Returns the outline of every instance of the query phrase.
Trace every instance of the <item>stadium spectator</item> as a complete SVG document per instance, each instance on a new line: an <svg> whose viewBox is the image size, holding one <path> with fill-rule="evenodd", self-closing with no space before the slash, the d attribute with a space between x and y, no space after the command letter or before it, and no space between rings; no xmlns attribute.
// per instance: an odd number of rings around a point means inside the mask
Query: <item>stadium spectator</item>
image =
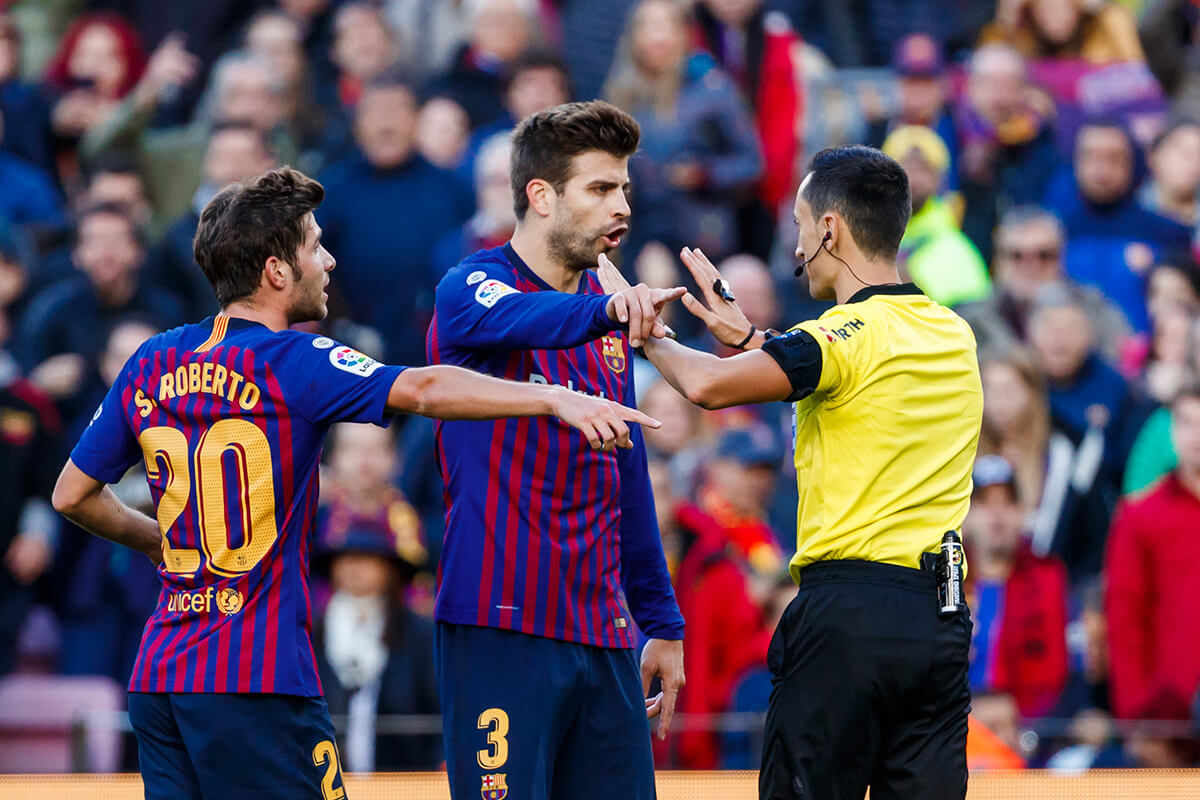
<svg viewBox="0 0 1200 800"><path fill-rule="evenodd" d="M533 0L476 0L468 5L467 38L453 58L449 69L430 83L429 91L433 94L444 94L456 100L468 113L472 128L489 125L504 116L506 110L502 102L505 75L511 66L538 38L537 7Z"/></svg>
<svg viewBox="0 0 1200 800"><path fill-rule="evenodd" d="M781 323L781 310L772 276L765 264L755 256L747 254L739 254L728 257L720 263L720 270L748 320L761 330L775 327ZM718 342L717 347L729 352Z"/></svg>
<svg viewBox="0 0 1200 800"><path fill-rule="evenodd" d="M404 68L423 80L429 80L444 73L449 68L468 28L469 3L458 0L387 0L383 4L384 16L395 35Z"/></svg>
<svg viewBox="0 0 1200 800"><path fill-rule="evenodd" d="M201 319L215 313L217 309L210 284L197 265L193 255L193 241L203 207L227 184L252 178L273 166L273 158L262 131L247 122L223 122L213 126L208 139L203 165L203 180L193 197L190 209L170 223L161 241L153 249L147 262L147 275L155 284L178 297L184 305L187 319Z"/></svg>
<svg viewBox="0 0 1200 800"><path fill-rule="evenodd" d="M1078 59L1097 64L1143 60L1144 56L1138 37L1135 17L1124 4L1107 0L999 0L995 21L981 35L981 42L1003 41L1017 47L1029 59Z"/></svg>
<svg viewBox="0 0 1200 800"><path fill-rule="evenodd" d="M1083 301L1067 287L1059 286L1040 294L1030 318L1030 339L1037 363L1047 378L1049 404L1053 431L1046 468L1045 490L1032 528L1035 554L1055 553L1065 562L1073 584L1099 574L1103 560L1103 550L1120 481L1132 442L1150 410L1142 397L1095 349L1095 333Z"/></svg>
<svg viewBox="0 0 1200 800"><path fill-rule="evenodd" d="M78 197L77 210L102 204L111 203L121 206L137 227L146 233L149 240L156 240L154 226L153 207L147 194L147 189L136 162L118 153L106 153L90 161L86 169L87 182L83 192Z"/></svg>
<svg viewBox="0 0 1200 800"><path fill-rule="evenodd" d="M735 557L749 565L756 575L774 577L784 566L779 539L767 524L768 508L783 457L783 452L772 431L763 424L745 428L729 428L718 437L711 457L704 466L704 482L697 495L697 506L719 525Z"/></svg>
<svg viewBox="0 0 1200 800"><path fill-rule="evenodd" d="M674 493L669 467L663 461L651 461L649 470L658 521L680 608L689 626L683 649L690 689L681 696L678 710L687 714L717 714L727 712L735 681L750 667L764 665L771 632L763 625L762 612L748 591L748 578L740 555L732 548L725 529L705 513ZM719 738L715 730L683 731L673 745L672 768L715 769L720 762Z"/></svg>
<svg viewBox="0 0 1200 800"><path fill-rule="evenodd" d="M506 133L498 133L485 143L475 159L475 213L463 226L444 235L435 245L433 268L438 279L449 269L476 251L501 246L510 239L516 227L516 217L513 208L509 168L512 142Z"/></svg>
<svg viewBox="0 0 1200 800"><path fill-rule="evenodd" d="M164 328L182 321L182 309L177 299L149 284L141 274L144 251L140 233L121 205L100 205L83 212L78 221L77 237L72 256L79 274L48 287L32 299L19 328L16 353L32 381L57 400L66 419L81 411L77 404L90 387L86 386L111 327L120 319L131 314L144 314Z"/></svg>
<svg viewBox="0 0 1200 800"><path fill-rule="evenodd" d="M985 358L1004 353L1027 340L1029 314L1037 294L1046 287L1067 282L1062 261L1065 240L1062 225L1052 213L1035 206L1013 208L1002 218L995 235L994 291L991 297L982 302L960 306L957 311L971 324L977 340L980 356ZM1109 360L1116 362L1130 333L1129 326L1121 312L1097 290L1085 287L1079 294L1085 305L1095 331L1100 349Z"/></svg>
<svg viewBox="0 0 1200 800"><path fill-rule="evenodd" d="M82 145L86 155L113 149L137 156L159 216L171 221L191 208L194 193L203 180L203 166L209 138L214 124L229 121L249 122L264 133L281 162L294 163L299 155L297 139L284 118L284 86L273 77L270 64L260 57L236 51L222 57L211 73L206 102L192 123L165 128L146 128L159 98L189 81L195 73L195 60L176 39L169 39L155 52L144 79L105 125L89 134Z"/></svg>
<svg viewBox="0 0 1200 800"><path fill-rule="evenodd" d="M40 167L6 150L0 150L0 182L6 189L0 196L0 221L7 224L48 228L62 223L64 219L63 209L54 178ZM2 143L9 127L14 127L15 118L0 118L0 143Z"/></svg>
<svg viewBox="0 0 1200 800"><path fill-rule="evenodd" d="M71 587L57 596L55 604L60 620L60 645L59 672L70 675L106 675L122 685L128 682L147 618L154 610L161 586L154 567L134 551L91 535L67 521L63 523L57 555L61 565L56 568L61 585ZM130 357L149 338L159 332L158 328L132 316L112 326L98 364L98 381L91 381L97 387L82 405L83 413L69 424L68 441L78 437L91 420L92 415ZM128 505L152 516L154 508L144 469L138 466L111 488Z"/></svg>
<svg viewBox="0 0 1200 800"><path fill-rule="evenodd" d="M48 503L61 456L58 438L61 433L60 419L49 397L21 376L21 371L9 348L9 325L4 309L6 296L0 294L0 454L0 508L7 509L0 517L0 677L12 670L17 654L18 635L33 597L32 585L51 565L58 526Z"/></svg>
<svg viewBox="0 0 1200 800"><path fill-rule="evenodd" d="M78 136L92 126L110 110L114 102L128 94L139 80L146 65L146 56L136 29L123 17L113 13L97 12L77 17L60 42L57 52L47 67L45 77L47 85L62 96L54 107L53 117L56 132L64 136Z"/></svg>
<svg viewBox="0 0 1200 800"><path fill-rule="evenodd" d="M1104 608L1104 579L1100 578L1085 585L1079 595L1078 603L1080 607L1077 619L1072 622L1068 634L1072 655L1079 658L1055 709L1049 715L1055 718L1077 718L1080 713L1099 710L1107 715L1111 710L1109 685L1110 677L1110 659L1107 621Z"/></svg>
<svg viewBox="0 0 1200 800"><path fill-rule="evenodd" d="M648 454L666 465L671 478L673 495L682 498L693 498L698 487L701 468L708 455L707 441L710 435L704 428L700 410L677 393L662 379L648 382L638 405L646 413L662 423L659 429L646 429L644 433Z"/></svg>
<svg viewBox="0 0 1200 800"><path fill-rule="evenodd" d="M1151 142L1148 152L1149 178L1140 191L1139 198L1146 208L1188 227L1196 236L1200 238L1200 122L1187 119L1177 119L1168 124Z"/></svg>
<svg viewBox="0 0 1200 800"><path fill-rule="evenodd" d="M1050 419L1045 378L1025 351L1013 348L1006 353L985 358L981 364L981 376L985 399L983 420L978 449L980 456L1000 456L1012 466L1019 501L1028 514L1037 508L1041 499L1050 432Z"/></svg>
<svg viewBox="0 0 1200 800"><path fill-rule="evenodd" d="M22 80L21 73L22 41L20 29L9 12L3 10L0 14L0 125L2 129L0 145L4 150L37 166L47 173L54 173L54 165L51 149L50 106L49 99L40 86Z"/></svg>
<svg viewBox="0 0 1200 800"><path fill-rule="evenodd" d="M967 764L971 771L994 769L1023 769L1027 765L1021 755L1019 711L1013 695L1003 692L982 692L972 694L967 743Z"/></svg>
<svg viewBox="0 0 1200 800"><path fill-rule="evenodd" d="M685 244L699 247L715 259L732 253L740 242L736 209L748 196L761 173L762 163L752 118L730 82L707 53L690 53L688 9L669 0L642 0L631 15L604 91L605 98L637 119L642 129L641 151L631 160L631 178L634 184L633 217L638 221L625 248L635 251L648 240L659 240L673 250Z"/></svg>
<svg viewBox="0 0 1200 800"><path fill-rule="evenodd" d="M176 37L186 37L189 49L196 57L199 74L206 75L222 54L233 48L243 27L256 13L273 4L270 0L206 0L194 3L164 3L142 0L100 0L86 4L91 7L101 7L115 10L131 23L144 47L149 51ZM201 86L185 86L167 98L156 114L155 126L173 126L182 124L192 117L197 103L203 101L200 95Z"/></svg>
<svg viewBox="0 0 1200 800"><path fill-rule="evenodd" d="M999 215L1011 207L1040 201L1057 162L1048 108L1029 83L1025 61L1018 51L1006 44L983 45L974 52L968 63L964 101L958 107L955 122L958 133L959 185L965 204L963 230L989 261L991 256L992 233Z"/></svg>
<svg viewBox="0 0 1200 800"><path fill-rule="evenodd" d="M445 96L434 96L423 102L418 114L416 135L417 149L425 159L435 166L450 171L456 170L463 161L470 141L469 119L465 110L455 100Z"/></svg>
<svg viewBox="0 0 1200 800"><path fill-rule="evenodd" d="M1175 112L1194 118L1200 118L1200 24L1200 10L1190 0L1147 0L1139 22L1139 33L1149 67L1171 100Z"/></svg>
<svg viewBox="0 0 1200 800"><path fill-rule="evenodd" d="M1149 211L1135 197L1141 169L1137 144L1122 124L1111 120L1090 120L1079 129L1075 139L1073 170L1062 170L1047 192L1046 205L1062 219L1067 239L1065 261L1066 273L1081 284L1095 286L1108 298L1119 306L1136 333L1150 329L1145 302L1145 277L1157 254L1164 249L1188 246L1190 235L1186 227Z"/></svg>
<svg viewBox="0 0 1200 800"><path fill-rule="evenodd" d="M349 714L345 745L348 768L360 770L431 769L438 765L438 736L371 735L378 714L439 714L432 660L432 623L416 614L410 596L412 579L430 565L416 513L394 485L397 464L394 433L378 426L343 424L334 427L330 443L328 484L317 532L318 570L323 578L332 580L332 593L315 633L319 670L332 714Z"/></svg>
<svg viewBox="0 0 1200 800"><path fill-rule="evenodd" d="M354 520L340 535L322 541L321 548L330 573L333 590L322 619L314 626L314 641L323 691L331 713L347 715L342 744L346 768L354 771L433 770L440 764L440 744L436 735L388 735L375 732L379 715L426 715L440 712L433 658L433 624L408 608L403 594L415 568L404 559L387 527Z"/></svg>
<svg viewBox="0 0 1200 800"><path fill-rule="evenodd" d="M326 165L340 160L353 150L353 131L355 110L366 85L394 66L397 59L396 44L392 30L387 25L381 9L375 5L363 2L350 2L338 6L332 17L333 38L330 49L334 71L316 85L317 100L329 115L322 145Z"/></svg>
<svg viewBox="0 0 1200 800"><path fill-rule="evenodd" d="M943 196L946 176L950 166L950 154L943 140L930 128L912 125L895 129L883 143L883 151L900 163L908 175L913 211L898 253L903 275L907 274L931 299L948 306L985 299L992 291L987 267L977 249L961 231L954 211Z"/></svg>
<svg viewBox="0 0 1200 800"><path fill-rule="evenodd" d="M383 337L385 357L391 362L421 365L425 360L424 336L431 314L435 276L432 250L439 237L468 219L472 204L468 193L447 173L429 164L415 149L417 102L415 90L399 76L384 75L366 87L356 110L356 138L360 151L346 160L329 168L321 177L328 195L319 215L326 243L339 260L339 267L331 276L332 283L340 292L351 320L374 327Z"/></svg>
<svg viewBox="0 0 1200 800"><path fill-rule="evenodd" d="M1178 467L1142 498L1126 500L1113 526L1105 562L1107 578L1106 609L1108 619L1113 707L1118 717L1136 717L1157 697L1172 697L1186 706L1200 681L1200 618L1194 611L1195 574L1200 561L1197 536L1180 534L1200 530L1200 391L1193 386L1179 394L1172 404L1171 433L1178 456Z"/></svg>
<svg viewBox="0 0 1200 800"><path fill-rule="evenodd" d="M504 81L503 101L505 113L492 123L476 127L471 133L470 140L458 171L468 180L474 179L474 161L484 142L499 133L510 133L519 121L541 110L570 101L572 96L570 76L565 63L556 53L539 48L532 48L520 56L511 64Z"/></svg>
<svg viewBox="0 0 1200 800"><path fill-rule="evenodd" d="M765 258L779 210L798 184L797 166L800 162L798 122L804 118L804 89L793 52L800 49L800 38L783 12L770 9L764 0L702 0L695 5L697 32L703 47L716 59L719 66L737 85L745 102L754 111L754 122L763 156L763 172L754 199L741 208L742 239L739 248Z"/></svg>
<svg viewBox="0 0 1200 800"><path fill-rule="evenodd" d="M913 33L898 41L892 60L892 68L896 76L900 107L890 123L893 128L906 125L918 125L933 129L948 148L950 157L947 178L951 183L949 189L956 189L958 136L948 104L950 78L940 44L927 34ZM881 141L883 137L877 137L875 141Z"/></svg>
<svg viewBox="0 0 1200 800"><path fill-rule="evenodd" d="M315 87L313 74L306 63L303 45L303 30L300 22L279 10L269 10L258 13L248 24L244 36L244 50L270 65L272 74L281 87L282 117L295 136L303 158L303 165L311 169L320 163L319 149L326 143L325 132L327 113L314 100Z"/></svg>
<svg viewBox="0 0 1200 800"><path fill-rule="evenodd" d="M277 7L300 26L306 64L311 71L315 102L328 115L334 110L319 93L319 87L334 85L338 68L333 64L334 44L334 2L330 0L278 0Z"/></svg>
<svg viewBox="0 0 1200 800"><path fill-rule="evenodd" d="M1012 466L1001 456L985 455L976 460L971 508L963 527L964 541L970 567L968 589L974 622L970 681L973 690L997 690L1011 693L1023 718L1042 716L1052 709L1067 681L1068 659L1066 640L1067 616L1067 581L1065 568L1057 559L1034 556L1025 535L1025 518Z"/></svg>

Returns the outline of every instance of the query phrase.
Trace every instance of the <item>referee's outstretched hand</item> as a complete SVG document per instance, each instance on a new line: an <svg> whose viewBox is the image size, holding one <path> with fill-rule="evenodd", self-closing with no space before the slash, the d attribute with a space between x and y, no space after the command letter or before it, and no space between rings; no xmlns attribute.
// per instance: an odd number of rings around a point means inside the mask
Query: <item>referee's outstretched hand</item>
<svg viewBox="0 0 1200 800"><path fill-rule="evenodd" d="M682 287L663 289L652 289L640 282L636 287L629 284L605 254L600 254L597 262L598 266L597 275L605 292L611 295L607 308L608 317L613 321L628 325L630 343L634 348L644 346L649 338L662 338L669 335L669 330L659 318L662 309L667 303L678 299L684 295L686 290Z"/></svg>
<svg viewBox="0 0 1200 800"><path fill-rule="evenodd" d="M649 639L643 649L641 660L641 672L644 696L649 693L650 685L654 677L660 677L662 691L653 698L646 697L646 708L648 720L661 715L658 732L658 738L663 741L668 733L674 714L678 693L685 683L683 648L683 640Z"/></svg>
<svg viewBox="0 0 1200 800"><path fill-rule="evenodd" d="M702 321L717 340L728 347L736 348L752 333L752 326L731 295L723 296L718 289L723 283L722 276L708 258L698 249L684 247L680 254L681 259L692 275L704 298L704 303L689 293L684 295L682 302L687 310Z"/></svg>
<svg viewBox="0 0 1200 800"><path fill-rule="evenodd" d="M653 428L661 427L661 422L639 411L606 399L593 397L561 387L556 387L553 404L553 413L564 422L582 432L594 450L612 451L616 446L625 449L632 447L628 422L634 422Z"/></svg>

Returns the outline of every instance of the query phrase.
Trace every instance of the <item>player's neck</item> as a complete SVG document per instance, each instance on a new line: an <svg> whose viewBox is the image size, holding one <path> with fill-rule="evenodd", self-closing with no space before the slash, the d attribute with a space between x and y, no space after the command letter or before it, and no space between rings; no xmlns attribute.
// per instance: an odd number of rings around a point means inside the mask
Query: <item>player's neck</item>
<svg viewBox="0 0 1200 800"><path fill-rule="evenodd" d="M289 328L287 316L282 310L276 309L246 301L235 301L225 306L221 313L230 317L244 319L262 324L272 331L280 331Z"/></svg>
<svg viewBox="0 0 1200 800"><path fill-rule="evenodd" d="M869 286L895 285L902 283L896 263L887 261L872 261L860 257L847 259L850 268L843 267L838 273L834 286L837 304L845 303L858 292Z"/></svg>
<svg viewBox="0 0 1200 800"><path fill-rule="evenodd" d="M550 257L544 236L519 224L510 241L514 251L535 274L553 288L559 291L573 294L577 291L582 275L580 271L570 269Z"/></svg>

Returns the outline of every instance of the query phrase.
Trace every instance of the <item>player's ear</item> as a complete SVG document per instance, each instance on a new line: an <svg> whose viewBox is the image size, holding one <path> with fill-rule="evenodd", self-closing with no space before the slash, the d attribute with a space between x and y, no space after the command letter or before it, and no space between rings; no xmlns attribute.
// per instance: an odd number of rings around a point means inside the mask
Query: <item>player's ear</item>
<svg viewBox="0 0 1200 800"><path fill-rule="evenodd" d="M287 287L288 275L290 271L290 267L280 259L274 256L269 256L264 265L264 278L268 286L281 291Z"/></svg>
<svg viewBox="0 0 1200 800"><path fill-rule="evenodd" d="M549 182L541 179L533 179L526 184L526 192L529 203L529 208L542 217L547 217L552 214L557 193Z"/></svg>

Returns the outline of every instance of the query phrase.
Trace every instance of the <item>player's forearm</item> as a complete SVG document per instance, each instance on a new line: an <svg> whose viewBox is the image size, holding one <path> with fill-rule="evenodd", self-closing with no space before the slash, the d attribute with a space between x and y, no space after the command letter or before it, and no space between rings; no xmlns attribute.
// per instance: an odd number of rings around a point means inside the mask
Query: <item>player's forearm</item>
<svg viewBox="0 0 1200 800"><path fill-rule="evenodd" d="M713 388L721 360L717 356L692 349L669 339L650 339L644 349L646 356L669 384L690 401L705 408L714 408Z"/></svg>
<svg viewBox="0 0 1200 800"><path fill-rule="evenodd" d="M555 410L554 398L559 387L502 380L454 366L438 365L405 370L397 379L389 395L388 406L392 412L413 413L445 420L480 420L507 417L526 417L553 414Z"/></svg>
<svg viewBox="0 0 1200 800"><path fill-rule="evenodd" d="M161 548L162 536L156 521L121 502L107 485L91 481L69 462L54 490L53 507L65 517L92 534L143 553L156 563L161 560Z"/></svg>

